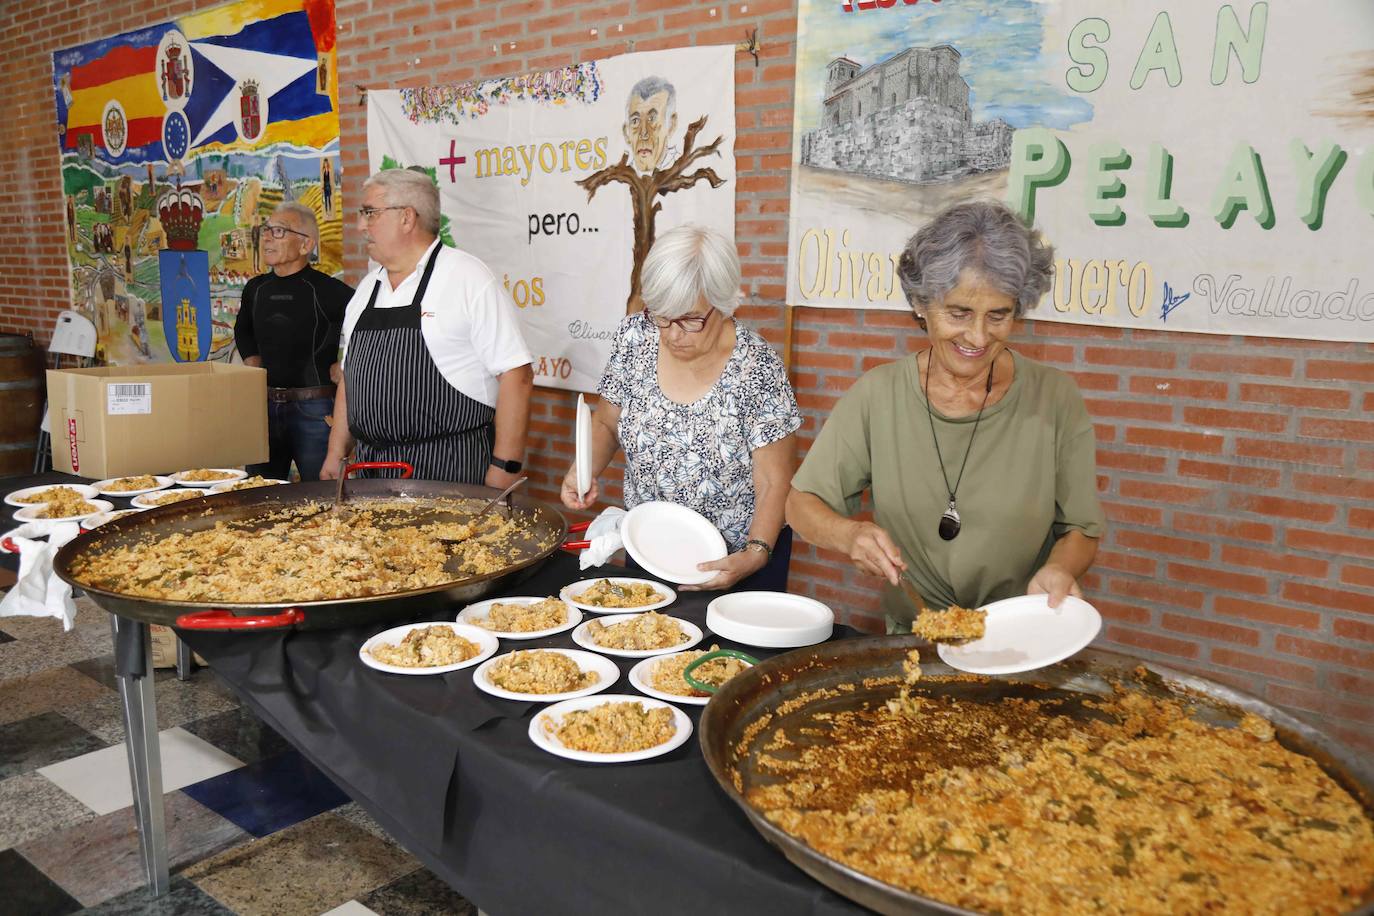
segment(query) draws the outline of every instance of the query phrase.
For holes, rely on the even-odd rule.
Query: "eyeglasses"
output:
[[[288,233],[300,236],[304,238],[311,238],[308,234],[295,230],[285,226],[273,224],[266,224],[263,228],[272,238],[280,240],[284,238]]]
[[[376,207],[364,206],[357,209],[358,215],[365,221],[369,222],[379,213],[390,210],[395,210],[408,209],[408,207],[402,206],[392,206]]]
[[[685,333],[698,333],[703,330],[710,318],[710,313],[704,316],[696,315],[690,315],[675,319],[667,319],[654,316],[649,316],[652,323],[661,330],[665,330],[672,326],[676,326]]]

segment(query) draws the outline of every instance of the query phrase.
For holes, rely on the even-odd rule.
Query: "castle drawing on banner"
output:
[[[947,43],[928,48],[910,47],[866,68],[848,57],[837,57],[828,64],[821,126],[802,135],[801,162],[813,167],[915,183],[946,182],[969,174],[1002,169],[1009,164],[1013,127],[1001,118],[975,123],[970,112],[970,86],[960,73],[961,54]]]

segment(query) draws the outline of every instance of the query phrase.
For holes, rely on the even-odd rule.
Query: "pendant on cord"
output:
[[[949,541],[957,537],[961,529],[961,519],[952,498],[948,507],[941,517],[938,529],[939,536],[944,540]]]

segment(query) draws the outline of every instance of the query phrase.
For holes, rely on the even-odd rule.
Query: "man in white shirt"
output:
[[[515,480],[522,467],[533,377],[530,354],[520,332],[512,303],[488,267],[474,256],[442,245],[438,238],[440,219],[438,189],[426,174],[407,170],[380,171],[366,181],[357,227],[366,240],[368,257],[379,266],[362,280],[345,313],[342,340],[343,381],[338,385],[329,448],[321,478],[336,477],[342,460],[356,447],[359,461],[403,461],[414,466],[416,478],[478,483],[504,488]]]

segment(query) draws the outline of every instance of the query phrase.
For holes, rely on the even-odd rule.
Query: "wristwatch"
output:
[[[490,462],[491,465],[500,469],[508,473],[517,473],[523,469],[523,462],[516,460],[506,460],[493,456]]]

